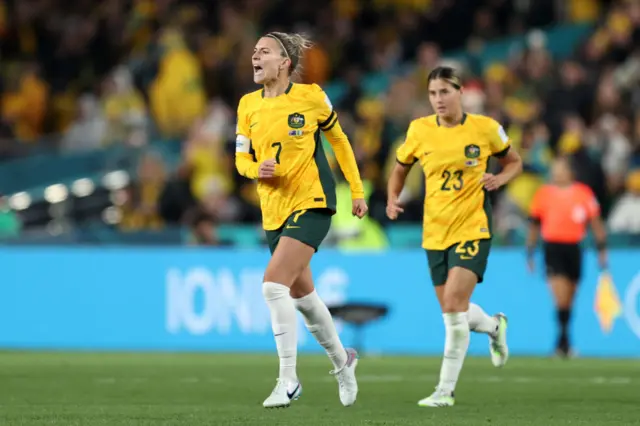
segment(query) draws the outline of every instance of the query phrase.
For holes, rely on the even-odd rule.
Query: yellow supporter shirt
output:
[[[353,198],[364,198],[363,186],[352,149],[327,96],[317,84],[290,84],[284,94],[274,98],[264,98],[262,89],[246,95],[240,100],[238,111],[236,154],[236,166],[239,173],[248,178],[256,180],[260,163],[268,159],[276,159],[276,176],[271,179],[262,179],[257,183],[264,230],[277,230],[293,212],[304,209],[325,208],[336,211],[336,195],[335,182],[322,145],[320,134],[321,129],[332,146],[339,164],[350,186]]]
[[[410,124],[406,140],[397,150],[397,159],[401,164],[410,165],[419,162],[424,171],[426,188],[424,211],[423,248],[431,250],[444,250],[459,242],[491,238],[491,207],[480,179],[487,170],[489,157],[494,156],[500,157],[506,155],[510,147],[510,141],[503,128],[490,117],[465,113],[460,124],[452,128],[441,126],[437,117],[433,115],[416,119]]]

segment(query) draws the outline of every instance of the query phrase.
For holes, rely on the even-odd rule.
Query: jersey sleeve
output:
[[[326,93],[318,86],[318,85],[312,84],[312,90],[315,106],[318,110],[318,128],[323,131],[325,136],[331,145],[340,168],[350,186],[352,199],[360,199],[364,198],[364,189],[363,185],[354,153],[348,138],[341,127],[336,113]]]
[[[312,85],[314,95],[316,98],[316,106],[318,109],[318,126],[322,131],[327,132],[331,130],[338,120],[338,117],[328,96],[316,83]]]
[[[258,172],[259,164],[255,162],[252,154],[251,153],[251,141],[250,128],[248,120],[249,118],[246,109],[246,99],[244,96],[239,103],[237,114],[236,137],[236,150],[235,161],[238,172],[242,175],[250,179],[254,179],[258,178]]]
[[[547,187],[543,186],[536,192],[532,201],[530,208],[530,218],[534,221],[539,222],[542,220],[544,213],[546,194],[546,188]]]
[[[511,147],[511,142],[503,127],[499,123],[492,119],[489,119],[488,130],[488,134],[490,146],[491,155],[500,158],[506,156],[508,152]]]
[[[415,153],[418,137],[415,122],[412,122],[409,127],[406,138],[403,144],[400,145],[396,152],[397,162],[405,166],[410,166],[414,164],[417,160]]]

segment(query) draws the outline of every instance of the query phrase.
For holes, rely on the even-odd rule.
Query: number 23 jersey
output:
[[[257,178],[258,165],[267,159],[275,159],[276,163],[275,177],[270,179],[259,179],[258,189],[263,219],[263,229],[274,230],[279,228],[293,212],[305,209],[318,208],[327,208],[335,212],[336,206],[335,184],[332,173],[322,146],[320,131],[330,131],[337,123],[337,117],[328,98],[318,85],[291,84],[284,94],[273,98],[264,98],[262,90],[245,95],[239,102],[236,149],[236,161],[248,169],[240,173],[251,178]]]
[[[424,172],[426,189],[424,205],[423,248],[431,250],[444,250],[459,242],[491,238],[491,205],[481,182],[483,175],[487,171],[488,161],[491,156],[504,157],[510,148],[510,142],[503,128],[493,119],[480,115],[464,114],[461,123],[454,127],[441,126],[438,117],[434,115],[416,119],[410,124],[405,143],[397,149],[397,161],[406,166],[419,162]]]

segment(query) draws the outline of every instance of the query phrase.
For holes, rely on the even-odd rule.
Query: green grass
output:
[[[110,425],[305,425],[510,425],[627,425],[640,423],[640,370],[636,361],[579,359],[568,361],[514,357],[503,370],[492,368],[488,358],[470,358],[466,362],[457,391],[457,406],[449,408],[430,409],[417,407],[417,400],[429,394],[436,383],[440,362],[437,358],[392,358],[362,357],[359,367],[360,395],[355,406],[346,409],[339,404],[336,382],[328,373],[331,366],[324,356],[301,356],[298,363],[304,390],[303,397],[286,410],[266,410],[260,405],[274,385],[277,372],[276,355],[137,354],[16,353],[0,353],[0,425]]]

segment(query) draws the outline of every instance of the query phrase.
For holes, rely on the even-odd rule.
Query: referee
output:
[[[535,194],[531,208],[530,227],[527,242],[528,264],[531,273],[535,268],[533,258],[538,236],[541,230],[544,249],[544,257],[547,278],[553,294],[557,310],[558,336],[556,347],[556,354],[564,358],[571,357],[572,351],[568,331],[576,289],[581,277],[582,267],[582,251],[580,245],[586,234],[586,226],[590,223],[594,234],[598,251],[599,266],[604,269],[607,263],[606,242],[606,230],[600,215],[600,207],[590,187],[575,181],[570,164],[566,158],[561,157],[554,160],[551,170],[551,183],[542,186]]]

